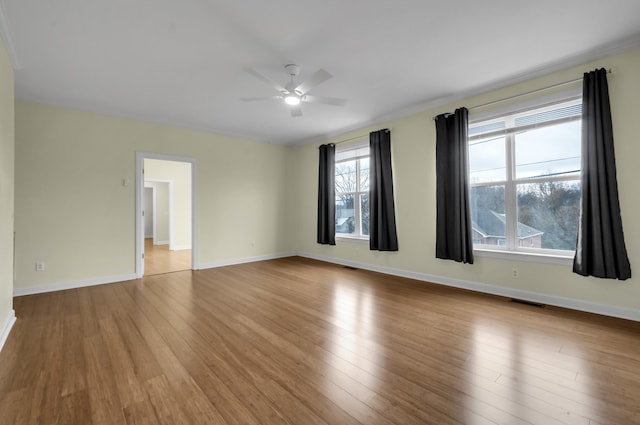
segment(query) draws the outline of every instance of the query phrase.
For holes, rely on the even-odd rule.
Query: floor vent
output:
[[[513,298],[509,301],[516,303],[523,304],[536,307],[543,308],[546,306],[543,304],[531,301],[524,300],[518,299],[513,299]]]
[[[351,266],[344,266],[344,268],[351,270],[358,270],[358,268]]]

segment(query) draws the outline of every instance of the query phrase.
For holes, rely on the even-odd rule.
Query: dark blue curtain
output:
[[[572,270],[579,275],[625,280],[631,277],[631,271],[624,240],[617,185],[613,133],[606,70],[600,69],[584,74],[583,83],[582,144],[581,211],[576,252]]]
[[[398,251],[398,245],[396,227],[391,158],[391,139],[389,130],[385,129],[370,133],[370,250],[387,251]]]
[[[335,144],[328,144],[319,146],[319,167],[318,190],[317,240],[317,243],[322,244],[335,245]]]
[[[468,112],[466,108],[459,108],[452,114],[443,114],[436,117],[436,131],[437,135],[436,146],[437,205],[436,254],[436,258],[453,260],[459,262],[473,264],[473,246],[468,183]]]

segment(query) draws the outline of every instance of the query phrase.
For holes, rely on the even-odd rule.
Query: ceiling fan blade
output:
[[[302,112],[302,111],[299,105],[295,106],[291,106],[290,109],[292,118],[293,117],[299,117],[303,115]]]
[[[254,101],[273,100],[282,100],[282,96],[275,95],[275,96],[258,97],[244,98],[240,99],[243,101]]]
[[[271,79],[252,68],[247,67],[243,70],[250,74],[260,81],[268,85],[273,88],[277,91],[282,93],[283,92],[288,92],[284,87]]]
[[[320,69],[304,82],[298,85],[294,90],[300,94],[304,94],[311,90],[314,87],[324,82],[333,76],[323,69]]]
[[[346,99],[330,97],[325,97],[306,95],[302,98],[304,102],[314,103],[318,103],[337,106],[343,106],[347,103]]]

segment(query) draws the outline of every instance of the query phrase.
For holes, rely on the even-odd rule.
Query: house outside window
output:
[[[518,112],[504,114],[496,118],[470,123],[469,131],[470,199],[474,248],[479,249],[534,253],[561,256],[573,255],[576,245],[580,206],[581,141],[581,99],[572,100]]]
[[[353,238],[368,239],[369,235],[369,144],[365,142],[336,150],[335,169],[336,214],[336,236]]]

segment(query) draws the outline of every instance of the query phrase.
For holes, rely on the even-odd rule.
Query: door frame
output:
[[[146,182],[167,184],[168,198],[168,209],[169,221],[168,238],[169,250],[173,250],[174,246],[173,223],[173,190],[174,185],[172,180],[162,179],[144,178],[142,183]],[[154,208],[153,215],[153,233],[154,245],[157,245],[157,206],[156,187],[154,186],[153,197]]]
[[[144,192],[147,188],[151,190],[152,198],[151,202],[153,207],[152,216],[152,236],[153,241],[155,245],[156,237],[156,186],[145,187],[143,181],[143,224],[145,227],[144,235],[144,239],[148,238],[147,237],[146,230],[146,223],[148,211],[144,207],[145,203]]]
[[[144,262],[143,258],[144,250],[144,220],[142,215],[144,191],[144,159],[150,159],[191,163],[191,209],[192,231],[191,241],[192,255],[192,270],[198,270],[198,247],[197,230],[198,226],[197,213],[197,170],[196,159],[187,157],[136,151],[136,180],[135,225],[136,229],[135,244],[135,263],[136,277],[141,278],[144,274]]]

